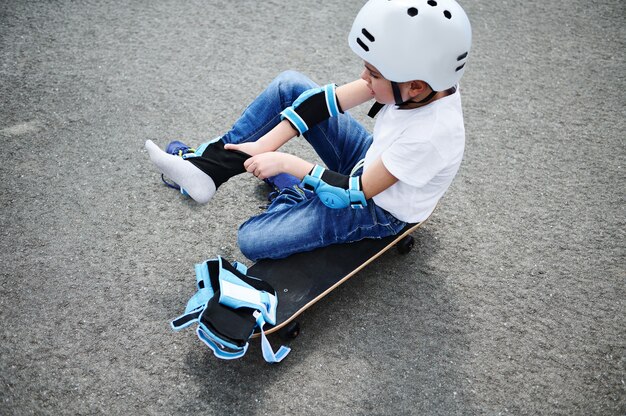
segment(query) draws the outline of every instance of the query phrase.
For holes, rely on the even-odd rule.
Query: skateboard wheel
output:
[[[415,243],[415,240],[413,236],[409,235],[408,235],[398,242],[397,247],[399,253],[402,254],[408,254],[412,249]]]
[[[300,326],[299,322],[291,322],[281,329],[279,335],[284,339],[294,339],[299,335],[300,331]]]

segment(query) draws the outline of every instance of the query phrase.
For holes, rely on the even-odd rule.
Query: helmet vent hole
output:
[[[463,64],[456,68],[455,72],[457,72],[461,70],[465,65],[465,63],[463,63]]]
[[[452,15],[451,14],[448,10],[446,10],[443,12],[444,16],[448,19],[451,19]]]
[[[364,28],[362,30],[363,35],[365,35],[365,36],[370,42],[374,42],[375,40],[374,36],[368,31]]]
[[[362,49],[366,51],[367,52],[369,51],[369,47],[365,44],[363,42],[360,38],[357,38],[356,41]]]
[[[412,7],[407,10],[407,14],[412,17],[416,16],[418,13],[418,9],[414,7]]]
[[[461,60],[466,58],[468,56],[468,52],[466,52],[461,55],[457,57],[457,61],[461,61]]]
[[[433,7],[437,6],[437,2],[433,0],[430,0],[426,3],[429,5]]]

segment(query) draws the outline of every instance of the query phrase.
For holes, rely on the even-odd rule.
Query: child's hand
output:
[[[278,152],[266,152],[254,156],[248,159],[244,162],[244,166],[248,172],[260,179],[265,179],[276,175],[280,173],[289,173],[300,178],[304,177],[312,168],[313,164],[305,161],[295,156],[289,154]]]
[[[267,152],[265,153],[258,154],[248,159],[244,162],[244,166],[248,172],[260,179],[265,179],[269,177],[274,176],[285,171],[286,154],[278,152]]]

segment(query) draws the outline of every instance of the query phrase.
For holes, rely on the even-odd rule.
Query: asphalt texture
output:
[[[201,207],[164,186],[142,147],[149,137],[162,147],[175,138],[198,144],[225,132],[245,107],[281,70],[296,69],[320,83],[345,83],[359,77],[362,65],[347,46],[347,32],[363,1],[319,2],[299,1],[79,1],[36,2],[0,1],[0,415],[154,414],[271,415],[622,415],[626,413],[625,247],[626,5],[622,0],[584,1],[463,1],[473,25],[473,47],[462,86],[468,145],[460,173],[429,222],[415,233],[416,247],[407,256],[391,251],[301,316],[302,334],[290,343],[293,351],[282,364],[265,364],[256,341],[241,361],[218,361],[190,330],[173,334],[168,321],[180,314],[194,290],[193,264],[218,255],[246,262],[236,246],[237,225],[263,208],[267,190],[256,178],[244,174],[227,182],[209,204]],[[301,140],[293,140],[286,150],[313,160],[315,156]],[[364,107],[351,112],[370,127]]]

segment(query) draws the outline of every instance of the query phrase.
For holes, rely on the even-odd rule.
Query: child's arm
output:
[[[268,152],[253,156],[244,162],[244,166],[247,171],[260,179],[264,179],[282,173],[288,173],[302,179],[311,172],[315,165],[296,156],[280,152]],[[396,183],[398,179],[390,173],[384,165],[381,158],[378,158],[367,170],[360,178],[361,188],[366,199],[370,199]],[[336,180],[332,185],[347,189],[349,181],[348,175],[335,174],[333,175]]]
[[[290,154],[279,152],[265,152],[251,157],[244,162],[244,166],[247,171],[260,179],[265,179],[281,173],[288,173],[300,179],[307,175],[315,165],[296,156]]]
[[[367,199],[369,199],[385,190],[396,183],[398,179],[390,173],[384,165],[380,156],[364,173],[361,178],[362,189]]]
[[[342,109],[346,111],[370,100],[374,98],[365,80],[360,79],[341,86],[336,88],[336,94]]]
[[[354,209],[361,209],[367,207],[367,199],[371,198],[393,185],[397,180],[385,167],[380,158],[367,168],[368,173],[361,176],[350,176],[328,170],[316,164],[308,175],[303,178],[302,183],[304,189],[314,192],[318,195],[321,202],[328,207],[334,209],[342,209],[350,207]]]
[[[239,144],[225,144],[224,148],[228,150],[237,150],[248,154],[252,156],[267,152],[272,152],[276,150],[286,143],[292,138],[296,136],[297,132],[287,120],[283,120],[266,134],[254,142],[243,143]]]
[[[262,153],[275,151],[299,133],[286,118],[280,122],[277,126],[265,135],[255,142],[239,144],[226,144],[224,149],[241,151],[253,156]],[[347,110],[370,100],[372,96],[365,80],[360,79],[336,88],[336,93],[337,99],[343,111]]]

